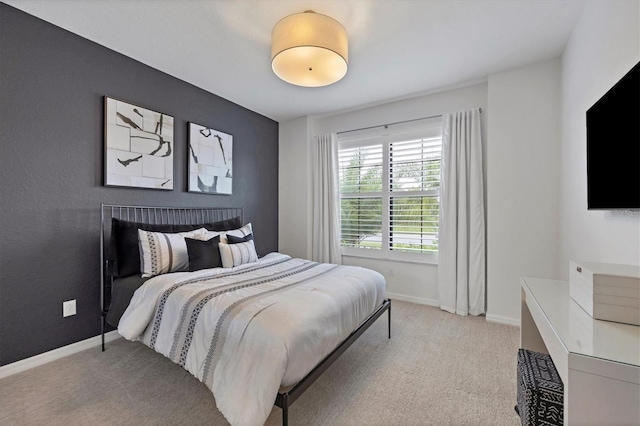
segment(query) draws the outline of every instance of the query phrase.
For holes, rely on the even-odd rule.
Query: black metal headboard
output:
[[[112,218],[148,224],[180,224],[189,225],[215,222],[234,218],[239,216],[244,224],[243,209],[238,207],[192,207],[188,208],[180,207],[113,205],[101,204],[101,231],[100,235],[101,287],[101,308],[104,315],[110,300],[113,277],[109,272],[108,257],[109,243],[111,235]]]

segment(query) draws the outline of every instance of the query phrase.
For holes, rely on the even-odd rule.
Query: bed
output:
[[[101,205],[102,322],[103,346],[105,325],[109,322],[126,339],[140,341],[184,368],[210,388],[220,411],[231,424],[264,424],[274,403],[283,411],[283,424],[288,425],[288,408],[360,335],[386,311],[389,319],[388,333],[390,338],[391,302],[384,299],[386,287],[384,278],[376,272],[363,268],[314,262],[275,252],[259,257],[252,255],[253,233],[250,222],[245,225],[241,208],[195,208],[187,209],[132,206]],[[149,267],[167,264],[166,250],[163,262],[157,259],[164,253],[159,248],[151,258],[147,250],[155,245],[170,244],[170,239],[188,244],[189,264],[180,266],[182,252],[176,249],[171,260],[174,269],[153,273]],[[215,264],[201,263],[192,248],[197,247],[218,247],[224,267],[208,267]],[[146,244],[147,235],[161,235],[154,243]]]

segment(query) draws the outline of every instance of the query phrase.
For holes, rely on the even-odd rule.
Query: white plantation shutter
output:
[[[372,145],[340,149],[338,154],[341,204],[341,245],[353,247],[381,249],[381,240],[380,236],[381,228],[382,204],[381,206],[383,183],[382,179],[383,163],[383,148],[381,143]]]
[[[402,258],[415,255],[437,254],[438,245],[439,198],[442,143],[441,118],[402,125],[394,125],[339,135],[339,168],[341,207],[341,244],[346,251],[353,250],[373,249],[390,257],[395,253]]]
[[[437,136],[393,142],[389,143],[389,182],[391,194],[389,204],[389,250],[395,250],[422,253],[430,252],[437,253],[437,247],[439,200],[440,168],[442,145],[442,138]]]
[[[382,247],[381,230],[382,224],[381,215],[382,211],[381,204],[381,197],[373,197],[369,198],[341,198],[341,245],[353,247],[379,249]]]
[[[340,149],[339,158],[340,192],[344,194],[377,192],[379,194],[382,190],[382,182],[379,178],[376,183],[375,177],[381,178],[383,161],[382,156],[382,145],[374,145],[370,146]]]
[[[439,189],[440,175],[440,165],[442,149],[442,141],[441,137],[433,137],[431,138],[423,138],[390,143],[390,183],[392,191],[419,191],[435,189]]]

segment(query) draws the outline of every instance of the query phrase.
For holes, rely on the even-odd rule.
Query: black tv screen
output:
[[[587,169],[588,209],[612,210],[617,209],[640,209],[640,62],[625,75],[590,108],[586,111],[587,133]]]

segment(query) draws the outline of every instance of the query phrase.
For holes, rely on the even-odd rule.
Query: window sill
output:
[[[341,253],[342,257],[363,258],[368,259],[402,263],[417,264],[431,265],[438,266],[438,254],[421,254],[396,252],[384,253],[379,250],[348,248],[350,249],[342,248]]]

